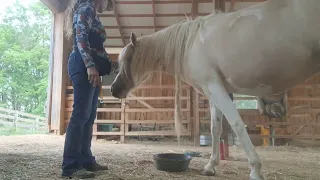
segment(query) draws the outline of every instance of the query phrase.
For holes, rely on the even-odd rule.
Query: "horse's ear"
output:
[[[132,44],[134,45],[132,46],[136,46],[137,42],[137,39],[135,34],[133,33],[131,33],[130,39]]]

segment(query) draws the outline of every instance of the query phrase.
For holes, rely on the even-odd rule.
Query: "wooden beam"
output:
[[[188,16],[192,16],[192,13],[186,13],[184,14],[180,13],[176,13],[160,14],[157,13],[153,14],[118,14],[119,19],[120,18],[127,17],[134,18],[151,17],[155,17],[153,16],[158,17],[185,17],[186,15]],[[100,14],[97,16],[102,17],[115,17],[115,15],[113,14]],[[198,13],[199,16],[203,16],[208,15],[211,13]]]
[[[60,5],[59,1],[55,0],[39,0],[44,4],[54,13],[59,12],[59,7]]]
[[[65,38],[64,27],[64,20],[65,16],[64,12],[59,12],[54,14],[54,30],[53,41],[50,43],[53,43],[53,69],[52,90],[53,88],[52,94],[51,125],[52,129],[57,131],[56,132],[61,135],[64,134],[65,130],[64,116],[65,110],[65,94],[66,88],[67,68],[68,48],[68,43]]]
[[[155,110],[156,111],[156,109],[148,103],[142,100],[137,99],[137,101],[146,107],[151,110]],[[160,115],[162,118],[163,119],[168,119],[170,118],[161,112],[156,112],[155,113]],[[129,98],[125,99],[127,100],[131,97],[135,98],[140,98],[134,95],[135,94],[129,93]],[[140,97],[141,98],[145,98],[144,97]]]
[[[215,9],[219,11],[225,12],[225,0],[215,0]]]
[[[229,158],[229,132],[230,126],[228,122],[228,121],[224,115],[222,115],[222,137],[221,137],[224,141],[225,157]],[[233,101],[234,99],[233,94],[229,94],[231,100]]]
[[[194,102],[193,100],[194,106],[192,107],[194,107],[193,111],[194,111],[194,141],[194,146],[200,146],[200,125],[199,102],[200,98],[199,100],[199,93],[197,91],[193,91],[194,95],[193,98],[194,96]]]
[[[176,136],[176,132],[174,131],[129,131],[131,132],[126,132],[126,136],[156,136],[154,135],[161,136]],[[182,131],[181,134],[183,136],[190,136],[191,134],[191,132],[189,131],[185,132],[187,131]]]
[[[268,0],[239,0],[239,2],[263,2]],[[226,2],[230,2],[234,0],[232,0],[223,0]]]
[[[121,29],[154,29],[154,26],[121,26]],[[119,26],[103,26],[107,29],[119,29]],[[168,27],[169,26],[156,26],[157,29],[160,29]]]
[[[69,2],[69,0],[61,0],[63,1],[55,0],[39,0],[43,3],[50,9],[53,13],[64,12]]]
[[[192,0],[165,0],[161,1],[155,1],[155,4],[188,4],[192,2]],[[152,4],[152,1],[131,1],[120,0],[116,1],[116,4]],[[201,0],[201,2],[205,3],[211,1],[209,0]]]
[[[156,25],[156,21],[155,8],[155,0],[152,0],[152,9],[153,15],[152,13],[153,17],[154,28],[154,32],[158,31],[157,30]]]
[[[127,110],[126,108],[126,113],[132,112],[131,113],[137,112],[144,113],[153,112],[151,113],[162,112],[173,112],[175,111],[174,108],[161,108],[153,109],[137,108],[128,108]],[[98,107],[97,112],[122,112],[122,110],[117,108],[99,108]],[[72,112],[73,108],[72,107],[70,108],[65,108],[65,111],[68,112]],[[188,112],[190,110],[186,108],[184,108],[180,111],[184,112]]]
[[[160,0],[162,1],[159,0],[155,1],[155,4],[187,4],[192,3],[192,0]],[[137,5],[148,4],[152,4],[152,1],[134,1],[122,0],[118,0],[114,2],[117,4],[124,4],[128,5],[132,4]],[[241,2],[263,2],[267,0],[265,0],[241,0]],[[211,0],[199,0],[199,3],[210,3],[213,1]],[[230,0],[225,0],[226,2],[230,2]],[[221,0],[217,0],[219,1]]]
[[[140,97],[134,96],[130,96],[125,99],[128,100],[132,100],[130,101],[134,100],[138,101],[153,100],[173,100],[176,98],[173,96],[153,96],[155,97],[147,96],[149,97],[144,96]],[[101,100],[117,100],[119,99],[109,96],[102,96]],[[187,96],[183,96],[182,98],[181,96],[181,100],[187,100],[191,99]],[[66,100],[74,100],[73,96],[68,96],[67,95]]]
[[[121,39],[123,43],[123,47],[124,46],[126,45],[125,40],[123,36],[123,33],[121,25],[120,20],[118,13],[117,7],[115,3],[114,8],[114,14],[116,18],[117,26],[118,24],[117,29],[119,29],[119,34],[120,32]]]
[[[66,10],[70,0],[60,0],[60,10],[61,12],[65,12],[65,10]]]
[[[195,19],[198,15],[198,6],[199,0],[192,0],[191,13],[192,19]]]
[[[196,106],[194,103],[194,94],[196,93],[193,88],[190,88],[190,105],[191,103],[190,111],[191,109],[190,116],[195,119],[197,119],[192,123],[191,128],[192,126],[192,131],[193,141],[195,146],[200,146],[200,133],[199,135],[200,127],[200,121],[198,115],[199,115],[198,112],[195,112],[194,112],[197,107],[198,109],[198,104]],[[191,11],[191,18],[194,19],[198,16],[198,0],[192,0]],[[198,103],[199,102],[197,100],[196,103]],[[198,114],[196,115],[196,113]]]
[[[129,124],[175,124],[175,121],[173,120],[126,120],[126,123]],[[187,124],[190,123],[190,120],[181,120],[182,125],[183,124]]]
[[[241,115],[254,116],[260,116],[259,110],[257,109],[238,109],[238,111]],[[199,108],[198,111],[201,112],[210,112],[210,109],[208,108]]]
[[[268,138],[285,139],[299,139],[297,138],[306,139],[320,139],[320,136],[318,135],[300,135],[296,136],[292,135],[267,135],[253,134],[249,134],[249,137],[252,138]],[[202,135],[210,135],[210,133],[205,133]]]
[[[270,121],[270,122],[261,121],[257,121],[253,120],[254,121],[246,120],[243,122],[246,124],[257,124],[265,126],[273,125],[272,126],[276,127],[291,126],[289,127],[296,126],[320,126],[320,123],[315,123],[317,122],[312,123],[304,122],[274,122]],[[200,122],[200,124],[209,124],[211,123],[207,120],[201,119]],[[243,116],[242,114],[239,115]],[[292,133],[293,135],[295,134],[293,133]]]
[[[53,79],[53,73],[54,65],[53,61],[54,57],[53,55],[54,53],[53,48],[54,36],[55,20],[56,19],[52,18],[51,29],[51,33],[50,42],[51,40],[50,47],[50,51],[49,64],[48,81],[47,95],[46,106],[46,112],[47,122],[49,129],[50,132],[51,130],[51,122],[52,104],[52,99],[53,85],[52,87]]]
[[[147,85],[143,84],[139,86],[134,89],[134,90],[139,89],[175,89],[175,85]],[[111,89],[111,86],[102,86],[102,89],[105,90]],[[191,86],[187,85],[182,85],[181,88],[188,88]],[[67,89],[71,89],[70,90],[74,88],[71,86],[67,86]]]
[[[235,5],[237,0],[231,0],[231,4],[229,9],[228,12],[234,12],[235,10]]]

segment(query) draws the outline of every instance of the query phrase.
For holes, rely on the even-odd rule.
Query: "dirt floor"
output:
[[[141,144],[137,141],[131,142],[127,144],[116,144],[113,142],[103,140],[93,141],[93,152],[96,156],[98,162],[109,164],[109,170],[98,173],[95,179],[108,180],[149,180],[153,179],[166,180],[172,179],[187,180],[248,180],[249,171],[247,160],[242,147],[230,147],[230,159],[223,161],[217,169],[218,173],[215,177],[204,177],[200,173],[210,157],[210,147],[200,147],[169,145],[157,142],[150,142]],[[50,179],[60,179],[61,169],[61,160],[63,149],[64,137],[51,135],[26,135],[22,136],[0,136],[0,180],[31,179],[39,180]],[[257,147],[257,150],[263,161],[263,171],[268,180],[320,180],[320,149],[314,148],[280,147],[271,147],[265,148]],[[193,151],[200,152],[203,157],[194,157],[191,162],[189,170],[185,172],[175,173],[171,173],[155,170],[151,156],[156,153],[167,152],[173,152]]]

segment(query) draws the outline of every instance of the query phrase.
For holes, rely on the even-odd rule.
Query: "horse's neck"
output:
[[[165,41],[158,41],[157,42],[156,37],[147,36],[140,39],[141,42],[144,43],[143,47],[147,47],[143,50],[143,54],[139,55],[142,57],[147,57],[153,63],[147,63],[149,67],[146,68],[152,71],[163,71],[168,74],[173,75],[174,73],[175,64],[174,59],[171,59],[168,55],[169,48],[166,47]],[[149,53],[149,52],[154,52],[150,54]]]

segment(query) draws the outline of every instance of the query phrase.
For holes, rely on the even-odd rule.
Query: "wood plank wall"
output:
[[[122,102],[111,97],[108,93],[110,84],[104,84],[104,96],[100,105],[99,104],[97,119],[94,126],[94,135],[104,138],[116,136],[120,136],[122,142],[126,136],[174,136],[174,123],[173,119],[174,107],[174,77],[165,74],[159,73],[154,78],[147,81],[132,93],[131,97]],[[261,145],[261,138],[269,138],[274,137],[275,144],[283,144],[289,141],[307,139],[313,143],[320,139],[320,84],[320,74],[314,77],[288,91],[288,97],[289,111],[287,116],[281,119],[270,119],[262,115],[255,109],[239,109],[242,119],[248,127],[248,131],[252,140],[255,145]],[[182,94],[183,122],[187,130],[183,134],[190,137],[194,137],[201,134],[208,134],[210,130],[209,109],[207,99],[198,94],[188,85],[184,84],[184,89]],[[71,115],[73,101],[72,86],[67,76],[67,81],[66,104],[64,120],[65,128]],[[113,124],[116,129],[112,132],[104,132],[98,129],[98,124]],[[256,125],[261,125],[271,128],[272,135],[262,136],[260,130]],[[252,3],[238,3],[234,9],[238,10],[253,4]],[[150,131],[141,131],[141,127],[146,129],[147,125]],[[112,60],[116,60],[117,55],[111,55]],[[236,97],[235,100],[241,100],[241,98]],[[226,8],[230,6],[227,1]]]
[[[308,80],[303,83],[291,89],[288,93],[288,99],[289,109],[287,121],[291,124],[286,127],[286,132],[294,137],[299,137],[294,139],[313,141],[311,142],[315,143],[320,140],[320,90],[320,73],[308,79]]]

